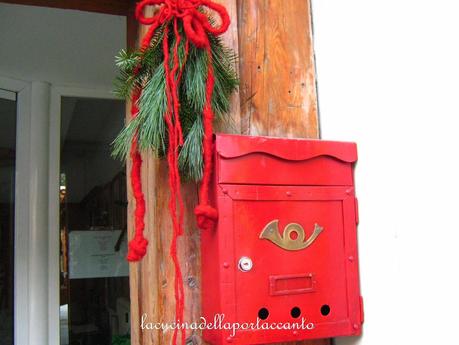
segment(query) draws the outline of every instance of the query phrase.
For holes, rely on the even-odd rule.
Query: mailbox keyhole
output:
[[[258,318],[262,320],[264,320],[268,318],[269,314],[269,313],[268,309],[264,308],[261,308],[258,312]]]
[[[325,316],[329,315],[330,311],[330,306],[325,304],[323,305],[322,306],[320,310],[322,315]]]
[[[293,307],[291,310],[291,316],[294,318],[298,318],[301,314],[301,309],[298,307]]]

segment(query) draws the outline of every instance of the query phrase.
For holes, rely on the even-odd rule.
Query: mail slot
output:
[[[311,273],[307,274],[301,274],[270,276],[270,296],[278,295],[299,294],[314,291],[314,275]]]
[[[354,187],[353,168],[357,158],[356,144],[351,143],[314,140],[226,135],[217,135],[215,142],[215,172],[211,189],[213,202],[219,213],[218,224],[214,230],[201,232],[202,286],[202,314],[208,322],[218,316],[223,318],[223,322],[238,328],[234,333],[229,327],[203,330],[203,339],[212,344],[261,344],[361,334],[363,312],[359,286],[357,240],[357,211]],[[262,324],[272,325],[289,324],[284,329],[262,328]]]

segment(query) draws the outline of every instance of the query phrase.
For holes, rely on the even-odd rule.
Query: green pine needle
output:
[[[202,151],[202,143],[204,132],[202,118],[198,116],[189,131],[179,155],[179,168],[182,173],[186,179],[197,181],[201,180],[202,176],[202,168],[203,164]]]

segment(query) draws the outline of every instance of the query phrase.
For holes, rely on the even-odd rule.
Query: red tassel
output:
[[[217,210],[209,205],[209,187],[213,166],[212,162],[213,132],[213,123],[214,115],[212,109],[212,97],[214,85],[214,77],[212,61],[212,55],[210,46],[206,47],[208,58],[208,72],[206,84],[206,99],[203,112],[204,135],[203,142],[203,153],[204,159],[203,176],[200,191],[200,204],[196,207],[195,212],[199,228],[203,230],[212,230],[217,222],[218,216]]]

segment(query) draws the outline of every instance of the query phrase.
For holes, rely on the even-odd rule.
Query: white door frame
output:
[[[49,218],[49,237],[48,246],[49,250],[48,259],[49,274],[48,278],[49,296],[48,303],[49,307],[48,312],[48,319],[49,345],[60,345],[60,332],[59,313],[60,301],[59,278],[60,260],[59,256],[60,246],[59,212],[60,157],[61,153],[60,148],[61,144],[60,139],[61,133],[61,98],[66,96],[73,97],[107,99],[118,99],[110,89],[96,89],[76,87],[57,86],[51,88],[51,102],[50,121],[49,144]]]
[[[16,135],[15,192],[14,245],[14,344],[29,344],[29,337],[31,325],[30,312],[31,308],[30,291],[32,287],[30,279],[30,259],[29,250],[31,219],[30,215],[33,207],[30,197],[32,189],[30,175],[31,168],[30,154],[31,104],[32,83],[4,77],[0,77],[0,88],[15,92],[17,93]]]
[[[110,89],[94,89],[78,87],[52,87],[46,82],[29,82],[0,76],[0,88],[15,92],[17,96],[15,194],[14,303],[14,345],[60,345],[59,331],[60,327],[59,316],[60,295],[59,286],[59,271],[60,267],[59,256],[59,190],[61,97],[65,96],[91,98],[116,99]]]

